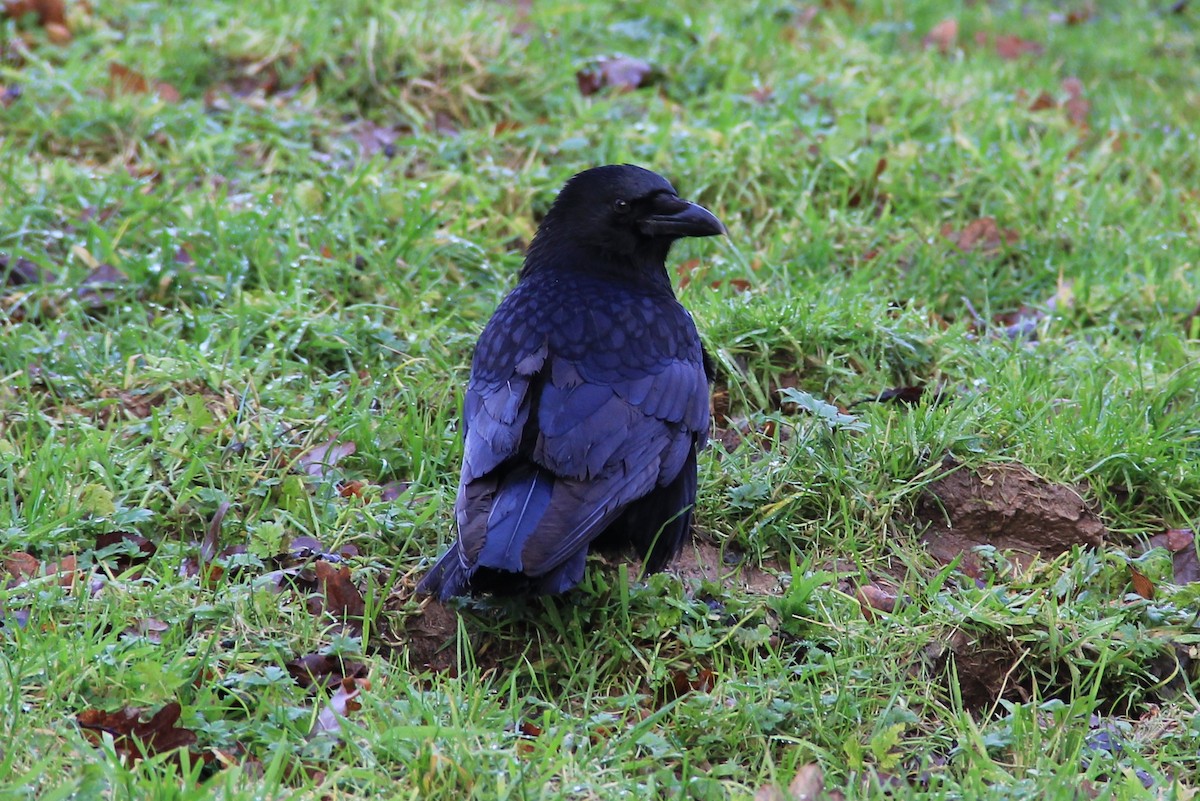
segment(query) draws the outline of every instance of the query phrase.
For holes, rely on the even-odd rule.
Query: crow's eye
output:
[[[616,212],[623,215],[629,211],[629,206],[628,202],[622,199],[617,199],[613,204]]]

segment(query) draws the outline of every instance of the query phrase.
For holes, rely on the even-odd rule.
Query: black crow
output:
[[[705,208],[680,198],[669,182],[653,172],[631,165],[608,165],[581,172],[565,184],[532,240],[516,288],[504,299],[482,333],[475,350],[463,410],[464,453],[455,510],[459,538],[422,581],[417,590],[443,598],[476,592],[544,594],[566,592],[582,579],[589,547],[635,546],[650,573],[661,570],[679,551],[688,532],[697,488],[697,452],[705,444],[709,427],[709,363],[691,316],[675,298],[665,263],[671,245],[678,238],[726,234],[725,226]]]

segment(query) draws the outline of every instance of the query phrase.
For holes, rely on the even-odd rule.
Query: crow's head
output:
[[[679,238],[727,234],[725,226],[705,208],[680,198],[669,182],[658,174],[636,166],[626,164],[601,166],[577,174],[565,184],[540,226],[530,250],[529,259],[552,258],[560,253],[584,251],[598,258],[632,263],[649,267],[662,266],[671,244]]]

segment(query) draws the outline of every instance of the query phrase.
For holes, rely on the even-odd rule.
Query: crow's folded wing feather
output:
[[[456,509],[460,540],[457,558],[465,572],[480,566],[541,577],[561,567],[607,527],[630,503],[675,479],[693,449],[703,442],[708,428],[708,389],[698,337],[689,315],[672,300],[654,306],[640,301],[580,311],[570,330],[544,328],[532,314],[523,325],[497,325],[499,340],[484,330],[464,402],[464,458]],[[675,318],[666,327],[659,318],[664,315]]]

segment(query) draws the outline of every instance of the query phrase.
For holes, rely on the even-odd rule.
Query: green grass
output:
[[[1165,550],[1141,551],[1163,529],[1200,528],[1200,272],[1196,269],[1200,151],[1194,133],[1200,71],[1196,9],[1152,2],[1102,3],[1076,25],[1056,3],[825,2],[811,19],[797,3],[510,3],[201,1],[179,4],[114,1],[69,5],[73,41],[55,47],[33,18],[1,21],[0,255],[30,260],[61,280],[6,288],[0,302],[0,558],[27,552],[43,565],[75,556],[80,575],[8,578],[0,590],[0,798],[748,798],[815,761],[845,798],[1191,798],[1200,780],[1196,679],[1198,585],[1175,586]],[[581,589],[559,600],[463,602],[431,670],[413,583],[450,540],[459,451],[457,415],[474,337],[519,270],[522,249],[562,181],[584,167],[622,160],[657,169],[727,222],[731,238],[680,243],[672,264],[696,261],[681,292],[719,365],[732,423],[750,431],[738,447],[714,445],[702,455],[698,531],[731,560],[724,582],[674,572],[642,581],[615,562],[594,562]],[[1018,461],[1049,481],[1077,485],[1109,529],[1106,545],[1021,567],[986,553],[979,580],[940,566],[921,547],[914,506],[948,455],[969,467]],[[310,610],[305,592],[272,590],[291,539],[358,549],[347,561],[368,608],[365,632]],[[75,722],[84,709],[159,708],[174,700],[206,763],[183,766],[169,753],[131,764],[111,737],[93,745]],[[313,730],[326,697],[300,687],[285,665],[316,651],[364,661],[370,681],[337,732]],[[917,382],[944,386],[944,403],[855,405],[856,426],[829,425],[781,404],[781,385],[841,406]],[[650,89],[581,97],[574,74],[600,55],[644,57],[662,73]],[[986,216],[1015,234],[995,252],[958,250],[944,235]],[[111,89],[114,61],[179,91],[179,102]],[[335,434],[357,450],[306,481],[302,455]],[[1063,104],[1073,76],[1090,105],[1084,130],[1061,108],[1029,109],[1042,91]],[[218,541],[220,576],[191,569],[221,504],[229,503]],[[899,596],[894,613],[863,616],[855,588],[876,582]],[[1039,42],[1045,52],[1004,61],[989,42],[1004,34]],[[922,47],[922,36],[948,16],[960,21],[953,52]],[[119,531],[146,537],[154,554],[133,560],[132,543],[97,549],[97,537]],[[1036,312],[1032,337],[995,335],[1023,306]],[[736,560],[780,578],[770,591],[738,582]],[[128,279],[80,289],[98,263],[112,264]],[[1130,560],[1157,585],[1152,601],[1133,594]],[[365,481],[361,496],[337,491],[348,480]],[[377,484],[404,488],[388,502]]]

